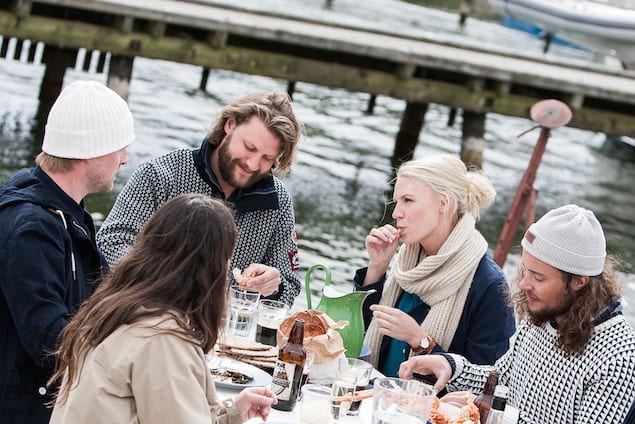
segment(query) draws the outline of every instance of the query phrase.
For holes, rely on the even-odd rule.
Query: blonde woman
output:
[[[478,363],[493,363],[508,347],[508,339],[515,329],[513,312],[506,304],[507,284],[504,274],[488,253],[488,243],[474,226],[480,209],[493,203],[496,192],[487,177],[476,169],[468,169],[462,161],[450,155],[436,155],[406,162],[398,169],[393,198],[395,224],[372,229],[364,241],[370,258],[368,267],[357,271],[354,281],[358,290],[378,289],[366,300],[365,319],[368,326],[365,343],[371,350],[370,360],[384,375],[397,376],[400,364],[411,356],[438,351],[458,352]]]

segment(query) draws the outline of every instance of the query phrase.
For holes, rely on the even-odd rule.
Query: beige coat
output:
[[[211,377],[201,347],[178,337],[147,327],[157,322],[156,318],[151,321],[119,328],[88,354],[80,375],[79,382],[70,392],[69,397],[64,404],[56,403],[50,422],[56,424],[89,423],[93,424],[108,423],[124,424],[143,423],[232,424],[241,422],[239,412],[233,407],[227,408],[219,403]],[[173,319],[159,325],[164,328],[177,325]]]

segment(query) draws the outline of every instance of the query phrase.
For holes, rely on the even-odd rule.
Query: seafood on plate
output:
[[[480,418],[478,407],[473,403],[474,395],[470,392],[456,392],[451,394],[447,402],[442,399],[435,398],[429,417],[430,421],[434,424],[479,424]]]

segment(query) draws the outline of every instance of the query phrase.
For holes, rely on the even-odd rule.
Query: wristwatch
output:
[[[412,352],[416,354],[428,354],[433,350],[437,343],[436,342],[431,336],[428,335],[422,339],[421,340],[419,345],[411,348]]]

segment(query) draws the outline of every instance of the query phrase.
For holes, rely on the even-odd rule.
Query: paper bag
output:
[[[316,365],[328,363],[335,361],[345,350],[342,338],[336,329],[343,328],[348,325],[348,321],[340,321],[336,323],[327,315],[321,311],[311,309],[297,312],[288,317],[280,324],[277,336],[277,344],[280,346],[287,341],[291,329],[296,318],[305,320],[304,329],[304,345],[306,349],[314,352],[315,356],[313,364]]]

